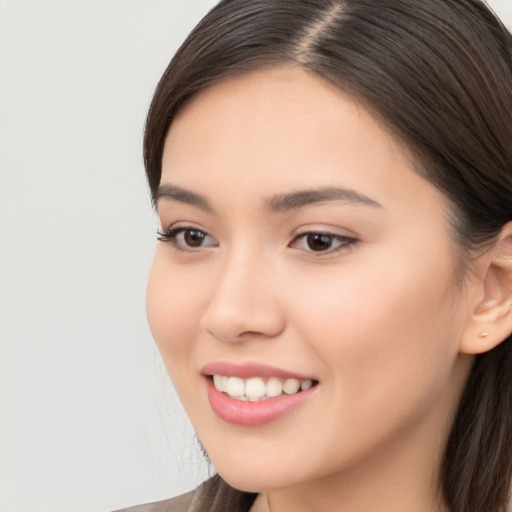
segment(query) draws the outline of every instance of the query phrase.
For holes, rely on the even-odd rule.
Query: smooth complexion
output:
[[[479,281],[468,278],[462,287],[457,280],[457,263],[448,221],[448,206],[443,194],[416,173],[409,153],[364,108],[334,86],[300,69],[290,69],[256,72],[228,79],[202,92],[182,110],[170,128],[165,145],[158,213],[167,240],[158,243],[148,287],[147,307],[150,326],[169,373],[186,410],[217,471],[234,487],[261,493],[253,510],[366,512],[442,510],[433,493],[443,444],[473,358],[460,351],[474,305],[482,293]],[[219,416],[209,399],[211,365],[235,373],[251,367],[306,377],[317,383],[299,404],[258,425],[237,424]],[[323,200],[311,193],[296,195],[303,191],[322,191]]]

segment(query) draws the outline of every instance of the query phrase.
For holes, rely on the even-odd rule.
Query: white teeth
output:
[[[292,378],[284,380],[274,377],[269,378],[266,383],[263,378],[255,377],[246,379],[242,379],[237,377],[229,377],[221,375],[213,375],[213,381],[215,388],[219,391],[227,393],[232,398],[244,401],[257,401],[279,396],[283,393],[290,395],[297,393],[300,390],[304,391],[310,389],[313,385],[313,381],[309,379],[304,380],[300,380]]]
[[[267,383],[266,386],[266,395],[269,397],[275,397],[281,395],[283,389],[283,385],[281,380],[277,378],[270,378]]]
[[[220,375],[214,375],[213,378],[214,384],[216,388],[216,389],[220,390],[225,391],[223,384],[224,377]]]
[[[295,394],[300,388],[300,381],[296,379],[288,379],[284,382],[283,386],[283,390],[286,394],[290,395],[291,394]]]
[[[306,390],[312,387],[313,382],[311,381],[313,380],[303,380],[305,381],[301,381],[301,390],[305,391]]]
[[[234,398],[242,396],[245,394],[245,384],[243,379],[236,377],[229,377],[227,380],[226,392],[230,397]]]
[[[266,393],[266,386],[264,381],[260,378],[250,378],[245,381],[245,395],[252,398],[252,397],[257,398],[263,397]]]

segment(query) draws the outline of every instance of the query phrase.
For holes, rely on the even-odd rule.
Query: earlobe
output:
[[[461,341],[460,352],[468,354],[474,354],[483,353],[491,350],[507,338],[512,332],[512,222],[508,222],[502,229],[493,249],[483,256],[485,266],[480,283],[481,293],[478,301],[472,310]]]

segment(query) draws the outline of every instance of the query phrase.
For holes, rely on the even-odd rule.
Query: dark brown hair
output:
[[[200,91],[226,77],[251,70],[287,66],[299,66],[331,81],[363,104],[387,126],[414,154],[418,173],[439,188],[449,199],[452,206],[452,225],[457,245],[467,264],[476,252],[494,242],[501,228],[512,219],[512,36],[485,3],[478,0],[278,0],[223,0],[196,27],[176,54],[159,82],[148,114],[144,143],[144,157],[150,189],[154,201],[160,181],[164,140],[173,119],[187,101]],[[506,509],[512,475],[512,341],[510,337],[490,352],[477,356],[452,426],[441,467],[441,497],[452,512],[498,512]],[[254,497],[232,489],[217,477],[205,491],[209,510],[247,510]],[[221,499],[216,506],[207,496],[214,490]]]

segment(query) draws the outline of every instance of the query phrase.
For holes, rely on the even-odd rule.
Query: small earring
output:
[[[488,335],[488,332],[481,332],[480,335],[481,338],[485,338],[488,337],[489,333]]]

